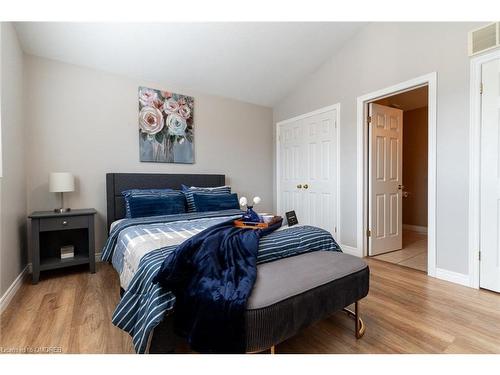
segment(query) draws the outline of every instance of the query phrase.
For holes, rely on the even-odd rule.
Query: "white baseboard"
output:
[[[470,282],[470,278],[468,274],[463,274],[443,269],[437,268],[436,269],[436,273],[435,277],[439,279],[447,281],[465,286],[470,287],[471,287]]]
[[[347,254],[353,255],[358,257],[362,257],[362,256],[356,247],[348,246],[349,245],[340,244],[340,246],[343,252]]]
[[[4,294],[0,299],[0,315],[5,310],[21,286],[24,279],[29,273],[30,265],[27,265],[21,272],[13,282]]]
[[[428,228],[424,226],[412,225],[407,224],[403,224],[403,229],[414,231],[419,233],[423,233],[427,234],[428,230]]]

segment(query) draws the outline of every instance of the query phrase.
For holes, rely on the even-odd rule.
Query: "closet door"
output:
[[[336,169],[337,159],[336,146],[337,142],[336,137],[336,114],[334,110],[323,113],[306,118],[304,121],[305,161],[306,159],[305,177],[302,189],[304,194],[305,214],[305,220],[308,224],[322,228],[334,234],[336,233],[336,215],[337,209],[336,204],[337,200],[336,193]]]
[[[304,180],[305,158],[305,152],[303,136],[303,121],[295,121],[280,125],[278,129],[279,151],[280,164],[278,165],[279,181],[279,187],[278,196],[280,211],[278,214],[284,217],[285,212],[294,210],[301,224],[305,216],[302,192],[302,185]]]
[[[480,287],[500,292],[500,161],[500,70],[500,59],[483,64],[482,71],[483,92],[481,106],[481,168],[480,173],[481,177],[480,188],[480,221],[481,225],[480,242],[481,259],[480,264]]]
[[[279,206],[278,214],[283,215],[288,211],[295,210],[299,223],[321,227],[335,235],[337,226],[337,199],[336,178],[337,174],[336,167],[337,163],[336,110],[327,111],[304,117],[296,121],[286,121],[278,126],[279,156],[278,172],[279,182],[278,198]]]

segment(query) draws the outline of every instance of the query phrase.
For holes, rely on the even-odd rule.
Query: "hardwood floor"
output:
[[[365,335],[361,340],[355,340],[353,332],[353,322],[345,313],[339,312],[307,329],[276,347],[276,353],[500,353],[500,295],[483,290],[475,290],[428,277],[424,273],[370,258],[371,278],[370,293],[360,304],[362,317],[367,327]],[[61,347],[62,353],[132,353],[133,349],[128,335],[112,325],[110,318],[118,299],[118,277],[110,265],[99,263],[97,274],[89,274],[84,268],[69,274],[59,272],[42,278],[38,285],[32,285],[26,281],[0,319],[0,349],[47,347]]]

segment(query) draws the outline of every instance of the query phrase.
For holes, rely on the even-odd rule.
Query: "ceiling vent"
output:
[[[500,46],[500,22],[495,22],[469,32],[469,57],[483,52]]]

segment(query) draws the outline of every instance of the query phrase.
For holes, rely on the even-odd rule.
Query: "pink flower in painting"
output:
[[[150,135],[153,135],[161,131],[164,125],[162,113],[155,107],[145,107],[140,110],[139,116],[139,126],[142,131]]]
[[[140,103],[144,106],[148,106],[152,105],[154,101],[158,100],[158,95],[156,91],[152,89],[146,88],[141,88],[139,94],[139,99]]]
[[[167,99],[171,98],[173,94],[170,92],[166,91],[162,91],[160,92],[163,97]]]
[[[191,109],[186,105],[184,105],[179,108],[178,112],[181,117],[187,120],[190,116],[191,114]]]
[[[180,98],[178,101],[179,106],[182,106],[186,104],[186,102],[185,98]]]
[[[163,111],[164,106],[164,102],[158,99],[156,99],[151,105],[156,108],[160,111]]]
[[[179,109],[179,105],[176,100],[171,99],[169,99],[164,102],[163,110],[168,114],[177,112]]]

